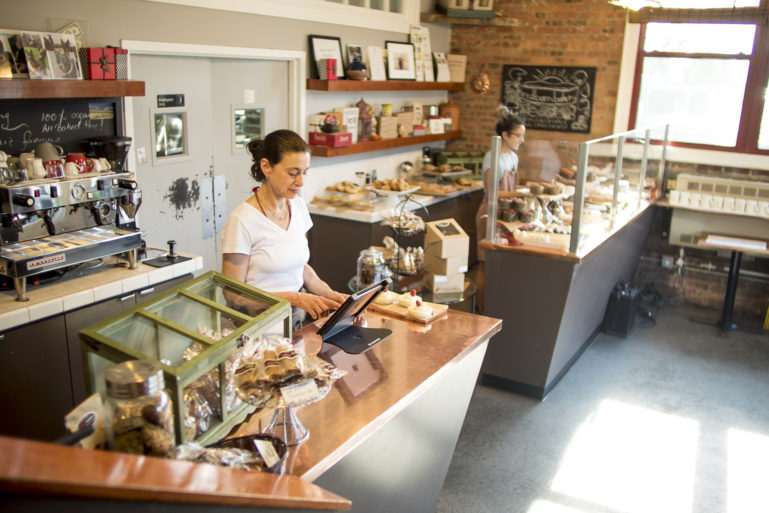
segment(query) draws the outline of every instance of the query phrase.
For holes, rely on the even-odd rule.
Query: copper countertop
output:
[[[455,365],[501,330],[502,320],[462,312],[450,309],[447,316],[425,326],[417,323],[400,321],[369,312],[365,314],[369,327],[381,327],[391,329],[393,334],[361,355],[350,355],[327,343],[321,347],[316,325],[306,326],[300,333],[304,338],[306,351],[313,353],[320,347],[320,356],[347,371],[347,375],[338,381],[326,398],[319,402],[295,409],[299,419],[310,431],[310,439],[300,446],[290,449],[286,467],[286,472],[312,482],[340,460],[356,446],[375,432],[443,376]],[[253,415],[237,428],[232,436],[240,436],[257,432],[269,422],[272,410]]]
[[[388,318],[372,313],[365,314],[369,326],[390,328],[394,333],[362,355],[349,355],[331,345],[322,345],[312,324],[301,331],[308,352],[317,352],[348,372],[322,401],[296,409],[299,418],[310,431],[310,438],[302,445],[289,449],[285,476],[257,473],[209,465],[60,446],[0,436],[0,492],[43,493],[67,496],[198,503],[236,504],[263,507],[285,507],[321,509],[348,509],[351,502],[311,483],[441,379],[465,358],[477,350],[483,350],[487,341],[502,328],[502,320],[449,310],[448,315],[427,326]],[[256,433],[273,411],[267,410],[251,416],[233,432],[233,436]]]

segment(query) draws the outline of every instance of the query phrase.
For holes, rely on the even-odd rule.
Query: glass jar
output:
[[[108,369],[106,376],[107,398],[105,408],[105,416],[109,448],[119,452],[160,456],[167,456],[175,447],[175,438],[172,405],[168,395],[165,391],[162,368],[156,363],[144,360],[132,360],[117,364]]]
[[[377,282],[385,278],[384,272],[385,266],[385,262],[381,252],[373,246],[361,251],[357,261],[357,282],[358,288],[362,288]]]

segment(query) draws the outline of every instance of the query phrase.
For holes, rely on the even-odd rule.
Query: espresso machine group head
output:
[[[27,181],[0,185],[0,273],[13,278],[18,301],[26,301],[26,277],[119,253],[128,252],[131,269],[136,267],[136,251],[141,245],[141,236],[135,221],[136,212],[141,203],[141,193],[132,174],[123,172],[113,173],[86,173],[69,178],[53,178]]]

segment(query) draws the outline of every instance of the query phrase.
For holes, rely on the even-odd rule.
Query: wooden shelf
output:
[[[433,134],[421,136],[414,136],[402,138],[384,139],[377,141],[371,141],[358,143],[342,147],[331,147],[314,145],[310,146],[312,156],[333,157],[388,149],[413,145],[418,145],[437,141],[455,139],[462,136],[462,130],[455,130],[441,134]]]
[[[0,99],[31,99],[54,98],[100,98],[134,96],[145,96],[145,85],[144,81],[124,80],[106,80],[102,81],[90,80],[44,80],[15,79],[11,80],[0,80]]]
[[[504,18],[500,17],[488,18],[476,18],[468,17],[448,16],[437,13],[421,13],[420,18],[421,22],[435,23],[457,25],[488,26],[511,27],[515,27],[520,25],[520,20],[513,18]]]
[[[329,80],[307,79],[306,90],[323,91],[331,92],[336,91],[383,91],[426,90],[441,90],[456,91],[464,89],[464,82],[435,82],[391,80],[385,81],[371,81],[367,80],[363,81],[353,80]]]

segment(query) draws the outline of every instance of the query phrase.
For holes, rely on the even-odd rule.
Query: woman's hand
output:
[[[322,297],[314,294],[309,293],[297,292],[295,301],[292,301],[293,306],[299,307],[307,312],[313,319],[317,319],[325,314],[328,310],[336,310],[341,306],[341,302],[336,300]],[[342,295],[337,293],[340,297]]]

